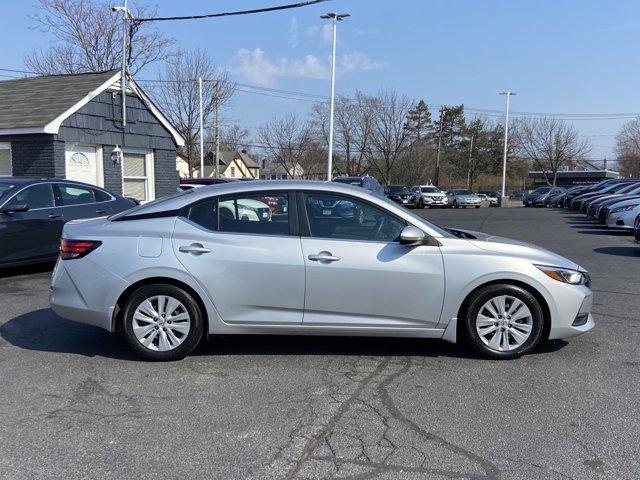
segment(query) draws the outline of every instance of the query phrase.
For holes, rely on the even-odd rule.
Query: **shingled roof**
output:
[[[31,77],[0,81],[0,135],[39,133],[57,134],[62,122],[103,91],[119,83],[120,77],[120,70],[110,70],[102,72]],[[184,145],[184,139],[168,119],[154,104],[133,79],[128,79],[126,88],[143,101],[153,114],[172,135],[177,145]]]
[[[97,89],[117,74],[117,70],[96,73],[89,73],[73,75],[57,75],[25,78],[0,81],[0,130],[9,129],[43,128],[79,102],[91,92]]]

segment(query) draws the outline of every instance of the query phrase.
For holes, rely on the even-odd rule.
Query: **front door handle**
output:
[[[59,214],[53,213],[49,213],[47,217],[50,219],[55,219],[61,217],[61,215]]]
[[[179,251],[183,253],[188,253],[194,255],[200,255],[205,254],[211,252],[211,250],[198,243],[182,246],[179,247]]]
[[[333,256],[330,252],[324,251],[321,252],[317,254],[309,254],[308,259],[312,261],[317,261],[321,263],[329,263],[341,260],[341,258],[336,256]]]

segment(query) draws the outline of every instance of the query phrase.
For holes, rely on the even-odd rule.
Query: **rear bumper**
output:
[[[51,278],[49,300],[52,310],[61,317],[73,321],[99,327],[110,331],[114,331],[113,316],[115,305],[115,300],[111,298],[114,291],[122,291],[128,286],[128,282],[100,267],[87,259],[83,259],[62,261],[58,259]],[[79,285],[72,280],[75,278],[89,278],[93,280]]]

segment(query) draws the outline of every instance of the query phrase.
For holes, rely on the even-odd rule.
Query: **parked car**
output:
[[[586,185],[581,188],[567,194],[564,203],[564,208],[572,209],[572,202],[577,196],[604,188],[606,186],[615,183],[616,181],[615,179],[611,179],[602,181],[596,184]]]
[[[63,179],[46,179],[11,177],[2,177],[0,181],[0,268],[4,267],[51,262],[57,258],[61,232],[65,221],[102,216],[121,212],[135,206],[134,202],[95,186]]]
[[[371,176],[366,175],[364,176],[341,176],[333,178],[332,181],[340,183],[348,184],[366,189],[373,193],[377,195],[384,196],[384,192],[383,188],[380,184],[375,178]]]
[[[500,195],[497,192],[493,191],[480,191],[477,196],[484,195],[485,198],[482,200],[488,202],[490,206],[497,206],[498,204],[498,199]]]
[[[578,186],[574,186],[569,188],[564,192],[554,198],[550,203],[552,207],[556,207],[560,208],[564,207],[565,203],[570,195],[573,195],[580,191],[588,187],[581,185]]]
[[[633,183],[616,193],[596,197],[586,202],[586,210],[587,220],[592,221],[598,221],[600,208],[606,206],[616,203],[622,200],[631,199],[640,194],[640,183]]]
[[[517,201],[521,201],[524,199],[525,193],[526,192],[514,192],[508,197],[512,200]]]
[[[622,181],[615,180],[606,183],[605,185],[600,188],[588,188],[572,199],[569,205],[569,209],[581,211],[582,209],[583,203],[598,196],[614,193],[625,188],[631,182],[626,180]]]
[[[551,187],[540,187],[525,195],[522,201],[525,207],[533,207],[536,198],[541,195],[548,193],[551,189]]]
[[[425,206],[431,208],[437,207],[446,208],[448,201],[446,194],[433,185],[418,185],[411,188],[412,195],[417,208],[424,208]]]
[[[480,208],[481,204],[481,199],[476,195],[467,189],[453,189],[446,192],[447,198],[447,204],[454,208],[458,208],[460,207],[465,208],[468,206],[472,206],[476,208]]]
[[[533,206],[536,207],[541,206],[541,207],[550,205],[546,201],[551,197],[556,197],[554,196],[562,194],[567,191],[564,187],[552,187],[549,191],[538,196],[534,199]]]
[[[385,198],[335,182],[277,181],[237,183],[195,189],[106,218],[65,224],[60,256],[51,278],[50,303],[56,314],[71,320],[98,326],[112,332],[121,329],[130,347],[142,357],[155,360],[169,360],[184,357],[194,349],[204,335],[241,334],[371,335],[440,338],[452,342],[463,341],[489,358],[514,358],[530,351],[543,340],[570,337],[593,329],[591,278],[579,265],[547,250],[520,242],[475,232],[441,228]],[[220,206],[266,197],[286,198],[290,206],[287,214],[263,220],[222,216]],[[339,204],[349,211],[363,211],[362,216],[340,216]]]
[[[633,232],[636,243],[640,244],[640,214],[638,214],[634,222],[634,227]]]
[[[615,229],[619,229],[633,231],[635,219],[640,212],[640,198],[622,201],[611,206],[607,220],[607,227]]]
[[[415,205],[413,197],[411,193],[407,187],[402,185],[392,185],[384,188],[385,196],[395,202],[403,205],[409,207],[414,207]]]

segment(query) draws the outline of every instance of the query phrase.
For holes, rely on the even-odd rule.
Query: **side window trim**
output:
[[[405,225],[411,225],[407,220],[365,199],[362,199],[348,194],[322,191],[304,190],[300,190],[297,194],[299,215],[301,228],[301,237],[324,239],[335,241],[358,242],[389,244],[400,243],[396,240],[392,241],[347,239],[322,237],[313,237],[311,234],[310,224],[305,203],[305,195],[335,195],[363,203],[370,207],[378,210],[392,217]]]

